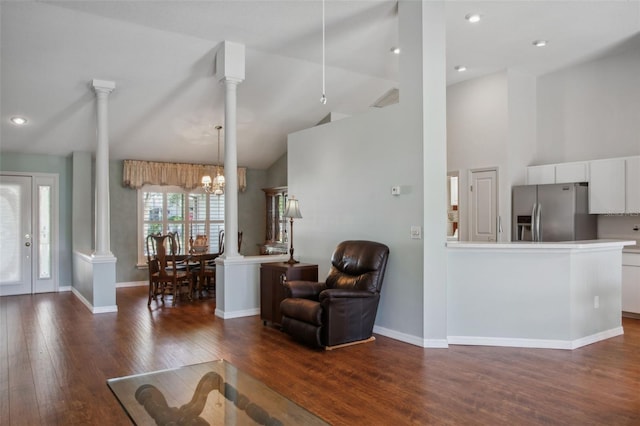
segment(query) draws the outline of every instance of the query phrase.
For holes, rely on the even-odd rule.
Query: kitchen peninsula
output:
[[[448,342],[453,344],[573,349],[615,336],[623,334],[621,319],[621,263],[623,246],[636,244],[634,241],[606,240],[561,242],[447,242],[448,279],[447,304]]]

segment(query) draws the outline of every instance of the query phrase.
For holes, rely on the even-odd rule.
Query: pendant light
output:
[[[219,196],[224,194],[225,180],[220,163],[220,133],[222,126],[218,125],[214,127],[218,132],[217,151],[216,174],[213,181],[209,175],[203,176],[201,181],[202,187],[205,192],[213,194]]]

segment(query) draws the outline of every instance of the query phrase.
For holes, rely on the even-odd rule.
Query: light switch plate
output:
[[[411,226],[410,233],[411,240],[412,239],[422,239],[422,233],[421,226]]]

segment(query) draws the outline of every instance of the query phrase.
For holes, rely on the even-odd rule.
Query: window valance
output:
[[[204,175],[215,176],[216,172],[216,165],[210,165],[178,163],[155,162],[132,160],[124,160],[123,182],[123,186],[138,189],[147,184],[158,185],[173,185],[188,189],[193,189],[201,186],[201,180]],[[246,168],[237,168],[238,180],[238,187],[240,191],[246,190]],[[221,168],[224,174],[224,169]]]

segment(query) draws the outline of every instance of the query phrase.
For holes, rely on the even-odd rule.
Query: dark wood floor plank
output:
[[[20,298],[16,304],[7,304],[7,343],[8,353],[7,357],[9,398],[9,414],[10,424],[37,425],[41,423],[39,416],[37,400],[35,390],[35,384],[28,352],[27,335],[32,324],[32,315],[27,314],[34,308],[29,298]]]
[[[263,326],[258,317],[222,320],[214,316],[215,302],[212,298],[180,303],[175,306],[152,303],[150,310],[146,304],[146,287],[117,289],[118,313],[92,315],[71,293],[0,297],[0,392],[0,420],[2,425],[45,424],[94,424],[129,425],[130,421],[106,385],[106,379],[171,368],[223,358],[285,396],[335,425],[385,424],[405,425],[537,425],[541,424],[640,425],[640,320],[623,319],[626,334],[573,351],[459,346],[452,346],[448,349],[424,349],[380,336],[375,342],[327,352],[314,350],[298,344],[276,329]]]

